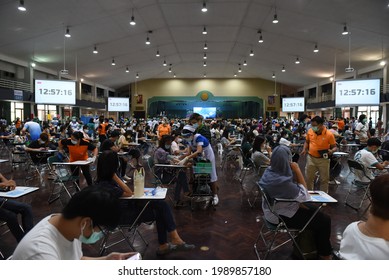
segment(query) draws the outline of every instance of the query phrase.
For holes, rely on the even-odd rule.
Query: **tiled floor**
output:
[[[186,252],[174,252],[164,257],[164,259],[252,259],[256,258],[253,248],[254,241],[257,236],[260,224],[255,220],[261,213],[259,201],[251,208],[247,202],[245,195],[242,199],[240,184],[235,178],[237,171],[231,166],[226,165],[223,171],[218,166],[218,172],[220,188],[220,203],[214,211],[211,207],[207,210],[197,209],[193,211],[188,207],[173,210],[177,225],[178,232],[185,241],[196,245],[196,249]],[[348,169],[347,164],[344,159],[342,172],[338,179],[341,183],[338,188],[334,185],[330,185],[330,194],[340,202],[328,205],[321,210],[332,217],[332,234],[331,239],[334,249],[338,249],[342,232],[348,224],[359,219],[359,213],[344,204],[344,199],[353,178]],[[47,201],[50,191],[50,180],[45,179],[40,183],[37,176],[34,180],[26,181],[28,185],[39,186],[41,190],[20,200],[30,203],[33,207],[35,223],[50,213],[58,212],[62,207],[60,199],[49,205]],[[140,230],[149,244],[146,248],[138,237],[135,242],[136,249],[143,253],[144,259],[158,259],[155,253],[157,246],[157,234],[153,225],[142,225]],[[20,184],[25,184],[26,172],[21,165],[11,171],[10,163],[1,163],[1,172],[8,177],[12,176]],[[16,245],[15,239],[8,233],[0,237],[0,249],[7,257],[12,253]],[[291,259],[292,246],[289,244],[270,256],[271,259]],[[84,251],[86,255],[98,255],[98,245],[93,246],[86,246]],[[245,181],[246,189],[255,188],[255,177],[249,174]],[[128,251],[129,247],[122,243],[111,249],[118,251]],[[7,158],[7,153],[2,150],[0,158]],[[304,167],[304,157],[300,161],[300,165]]]

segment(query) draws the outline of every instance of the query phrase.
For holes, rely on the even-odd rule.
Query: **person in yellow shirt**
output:
[[[158,138],[160,141],[162,137],[164,135],[170,135],[171,133],[171,127],[168,122],[167,119],[168,118],[163,118],[162,123],[158,126],[157,130]]]
[[[306,166],[305,170],[307,181],[307,185],[309,190],[313,190],[315,174],[318,170],[320,177],[320,189],[323,191],[328,192],[328,186],[330,171],[330,157],[337,149],[334,135],[324,126],[324,119],[316,115],[311,121],[311,127],[308,131],[304,145],[301,155],[305,155],[308,153],[306,162]]]

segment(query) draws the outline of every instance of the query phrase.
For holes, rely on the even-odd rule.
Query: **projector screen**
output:
[[[282,98],[282,112],[304,112],[305,110],[305,98],[303,97],[295,97],[293,98]]]
[[[42,104],[55,104],[76,105],[76,81],[50,80],[35,80],[35,103]]]
[[[115,98],[109,97],[108,100],[108,111],[111,112],[129,112],[130,110],[130,105],[129,107],[130,101],[129,103],[129,98]]]
[[[216,107],[193,107],[193,112],[201,115],[205,118],[216,118]]]
[[[340,107],[362,105],[379,105],[380,101],[380,79],[368,79],[366,80],[342,80],[336,81],[336,88],[335,105]]]

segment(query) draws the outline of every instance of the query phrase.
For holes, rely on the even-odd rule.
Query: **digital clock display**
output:
[[[305,110],[305,101],[304,97],[297,97],[293,98],[282,98],[282,111],[285,112],[304,112]]]
[[[108,111],[111,112],[129,112],[130,110],[130,105],[129,107],[130,101],[129,103],[129,98],[115,98],[109,97],[108,100]]]
[[[76,81],[48,80],[35,80],[35,102],[39,104],[55,104],[76,105]]]
[[[366,80],[346,80],[336,81],[336,97],[335,95],[336,106],[343,107],[347,106],[370,105],[379,105],[380,99],[380,79],[368,79]]]

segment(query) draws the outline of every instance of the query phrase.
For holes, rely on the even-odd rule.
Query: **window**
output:
[[[11,102],[11,121],[12,121],[19,117],[21,121],[22,120],[24,119],[24,103],[18,102]]]

